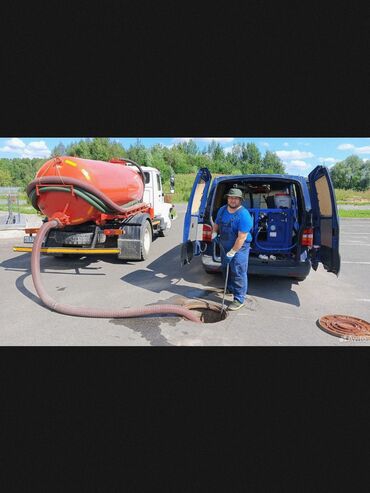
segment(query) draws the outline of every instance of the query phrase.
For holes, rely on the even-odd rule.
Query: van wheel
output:
[[[144,221],[146,222],[141,226],[141,260],[145,260],[148,258],[151,246],[152,240],[152,229],[150,224],[148,221]]]
[[[301,282],[305,280],[307,278],[303,277],[295,277],[294,280],[298,281],[296,282]]]

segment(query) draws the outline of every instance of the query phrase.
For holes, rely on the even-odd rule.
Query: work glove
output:
[[[225,257],[225,263],[226,265],[230,264],[234,257],[236,253],[236,251],[232,249],[228,251]]]

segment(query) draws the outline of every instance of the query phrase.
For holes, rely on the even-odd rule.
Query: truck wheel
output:
[[[150,224],[148,221],[144,221],[146,222],[141,226],[142,231],[141,232],[141,260],[145,260],[148,258],[151,246],[152,240],[152,229]]]

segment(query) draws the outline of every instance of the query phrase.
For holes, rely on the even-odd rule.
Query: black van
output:
[[[222,176],[213,180],[208,168],[200,168],[194,182],[184,221],[183,242],[181,253],[182,264],[190,263],[193,256],[201,256],[203,267],[209,273],[220,271],[221,263],[219,246],[211,243],[212,226],[220,207],[226,203],[225,193],[234,186],[243,191],[243,205],[249,210],[254,220],[248,270],[249,274],[281,276],[303,281],[312,269],[317,270],[320,261],[327,271],[338,275],[340,270],[339,239],[339,219],[333,186],[327,167],[318,166],[305,178],[300,176],[277,174],[262,174]]]

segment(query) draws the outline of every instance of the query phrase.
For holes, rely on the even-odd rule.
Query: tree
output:
[[[266,151],[264,157],[262,161],[262,167],[263,173],[285,174],[286,172],[283,163],[276,153],[275,153],[271,151]]]
[[[67,155],[90,159],[108,161],[113,158],[124,157],[125,155],[125,150],[119,142],[112,141],[108,138],[94,138],[92,139],[83,139],[78,142],[70,144],[65,151]]]
[[[342,161],[335,164],[330,170],[330,174],[335,188],[359,190],[366,190],[370,185],[370,161],[363,162],[362,159],[355,155],[351,155]]]
[[[165,158],[167,165],[173,169],[175,173],[180,173],[185,174],[194,172],[195,167],[191,163],[191,158],[186,154],[176,147],[171,148],[165,151]]]
[[[191,139],[190,140],[186,142],[182,142],[176,145],[177,148],[186,154],[191,155],[197,155],[199,152],[199,150],[195,141]]]
[[[61,142],[52,150],[51,155],[51,157],[63,156],[66,155],[66,149],[63,143]]]
[[[225,156],[224,151],[222,147],[219,142],[212,140],[212,141],[208,146],[207,153],[213,160],[220,161],[224,160]]]
[[[81,140],[78,142],[74,142],[69,145],[66,149],[66,154],[70,156],[74,156],[83,158],[87,159],[91,159],[92,158],[90,150],[90,143],[89,139],[83,139],[85,140]]]
[[[370,160],[367,160],[364,164],[361,174],[360,180],[359,183],[359,189],[362,190],[366,190],[370,188]]]
[[[261,154],[257,146],[253,143],[249,143],[245,144],[243,142],[241,150],[241,159],[245,162],[249,163],[253,165],[258,166],[261,164]]]
[[[0,186],[11,186],[12,184],[12,178],[9,170],[5,168],[1,167],[0,168]]]

